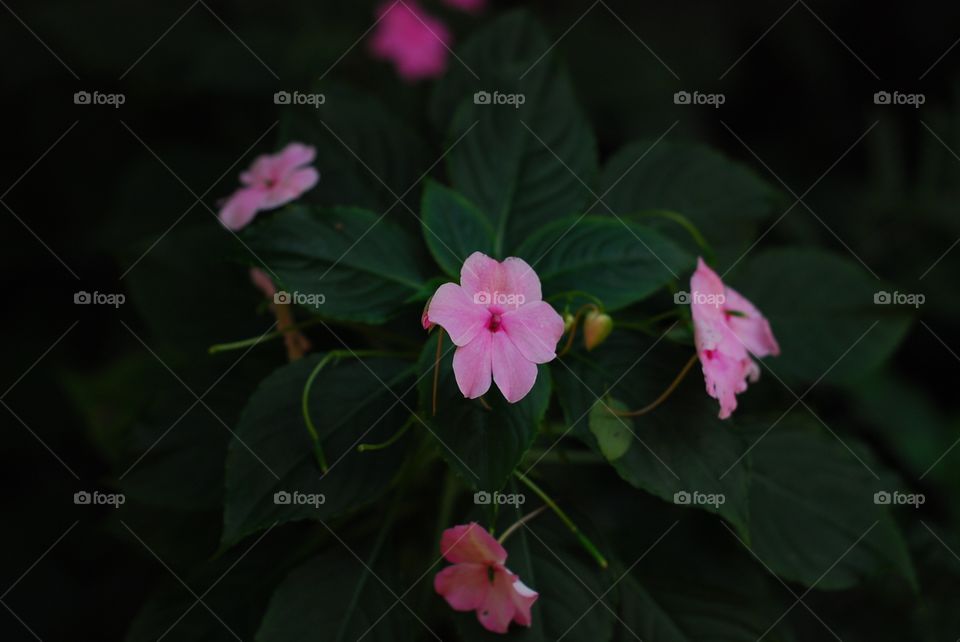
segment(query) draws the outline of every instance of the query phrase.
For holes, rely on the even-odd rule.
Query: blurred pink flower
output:
[[[483,10],[487,4],[487,0],[444,0],[445,3],[450,6],[469,13],[477,13]]]
[[[528,587],[514,574],[504,566],[507,556],[505,549],[485,530],[473,521],[466,525],[459,525],[444,531],[441,541],[441,553],[452,565],[443,569],[435,576],[434,585],[435,591],[446,599],[449,605],[456,611],[476,611],[478,620],[487,630],[497,633],[506,633],[511,621],[528,628],[531,624],[531,607],[538,598],[539,594]]]
[[[293,141],[277,154],[259,156],[247,171],[240,175],[240,181],[244,186],[237,190],[224,202],[219,214],[222,224],[231,230],[239,230],[251,222],[258,212],[278,207],[295,199],[315,186],[319,179],[318,170],[308,166],[315,158],[315,148]]]
[[[698,267],[691,279],[690,300],[697,352],[702,365],[708,394],[720,402],[720,419],[727,419],[737,407],[736,395],[747,390],[747,381],[756,382],[761,371],[750,355],[760,358],[770,355],[777,356],[780,350],[768,321],[753,304],[732,289],[725,286],[720,277],[699,258]]]
[[[522,259],[511,257],[501,263],[479,252],[475,252],[465,262],[461,271],[460,285],[447,283],[440,286],[430,301],[425,322],[436,324],[444,328],[457,348],[453,358],[453,369],[459,388],[466,398],[478,398],[487,392],[493,379],[509,403],[515,403],[527,395],[534,385],[538,373],[537,365],[554,360],[556,346],[564,330],[563,318],[542,298],[540,281],[533,269]]]
[[[426,13],[415,0],[389,0],[380,5],[377,11],[379,21],[370,42],[370,48],[373,56],[392,62],[401,78],[409,82],[440,76],[446,69],[448,47],[452,40],[451,33],[442,21]]]

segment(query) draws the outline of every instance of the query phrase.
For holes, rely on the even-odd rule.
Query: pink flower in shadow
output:
[[[409,82],[440,76],[446,69],[449,45],[452,41],[451,33],[442,21],[428,14],[413,0],[396,0],[382,3],[377,11],[379,21],[369,43],[370,50],[375,57],[392,62],[401,78]]]

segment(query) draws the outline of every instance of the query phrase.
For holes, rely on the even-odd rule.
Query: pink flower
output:
[[[259,211],[272,209],[294,200],[315,186],[319,179],[318,170],[308,166],[315,158],[315,148],[293,141],[276,155],[261,155],[254,162],[248,171],[240,174],[240,181],[244,186],[233,193],[223,205],[220,211],[220,220],[229,229],[238,230],[250,223]]]
[[[449,605],[456,611],[476,611],[478,620],[487,630],[497,633],[506,633],[511,621],[528,628],[531,624],[531,607],[538,598],[538,593],[529,588],[514,574],[504,566],[507,556],[505,549],[483,528],[474,522],[466,525],[459,525],[444,531],[441,541],[442,555],[454,565],[445,568],[436,575],[434,582],[435,591],[446,599]]]
[[[370,48],[373,56],[392,62],[403,79],[412,81],[439,76],[446,70],[449,43],[453,40],[452,36],[444,23],[424,12],[415,0],[388,0],[377,9],[379,21],[370,42]]]
[[[522,259],[511,257],[501,263],[479,252],[475,252],[465,262],[461,271],[460,286],[450,282],[440,286],[430,301],[425,322],[436,324],[444,328],[457,348],[453,358],[453,369],[459,388],[465,397],[473,399],[486,394],[493,379],[509,403],[520,401],[532,388],[538,374],[537,364],[549,362],[556,357],[555,349],[564,329],[563,319],[542,297],[540,281],[533,269]]]
[[[727,419],[737,407],[736,395],[747,390],[747,381],[756,382],[761,370],[751,357],[778,356],[780,350],[769,323],[754,305],[731,288],[725,286],[718,275],[706,265],[702,259],[698,259],[698,267],[691,279],[691,307],[697,353],[701,362],[708,394],[720,402],[719,418]]]
[[[447,5],[469,13],[477,13],[485,8],[488,0],[444,0]]]

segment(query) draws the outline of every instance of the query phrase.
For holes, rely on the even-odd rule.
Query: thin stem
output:
[[[384,442],[373,444],[361,444],[357,446],[357,452],[376,451],[385,449],[399,441],[412,426],[416,420],[416,416],[411,415],[403,425],[397,432]]]
[[[532,520],[549,507],[544,505],[522,517],[506,529],[500,536],[497,541],[502,545],[508,537],[521,526],[527,522]]]
[[[564,356],[571,348],[581,319],[584,313],[589,310],[600,311],[600,309],[596,304],[589,303],[582,306],[577,312],[571,325],[568,335],[567,341],[562,350],[557,354],[557,358]]]
[[[514,475],[522,482],[530,488],[557,516],[568,528],[592,557],[596,560],[600,567],[604,569],[608,567],[608,562],[593,543],[586,537],[569,517],[557,504],[551,497],[530,479],[518,471],[514,471]]]
[[[267,334],[262,336],[233,342],[212,345],[208,349],[208,354],[213,354],[241,349],[267,341],[282,337],[289,333],[321,323],[324,320],[320,318],[313,318],[300,323],[291,325],[287,327]]]
[[[544,299],[548,301],[562,297],[566,298],[568,302],[577,296],[578,296],[592,300],[595,304],[603,306],[602,300],[587,292],[578,290],[573,290],[569,291],[565,291],[554,294]]]
[[[646,406],[634,411],[618,411],[608,407],[609,412],[617,416],[624,417],[632,417],[644,415],[657,407],[667,399],[676,389],[697,361],[698,355],[695,353],[688,361],[680,372],[675,378],[664,392],[655,400]]]

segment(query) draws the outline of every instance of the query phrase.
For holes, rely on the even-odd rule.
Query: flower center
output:
[[[493,333],[500,331],[502,325],[501,314],[497,313],[491,313],[491,315],[487,325],[488,330]]]

